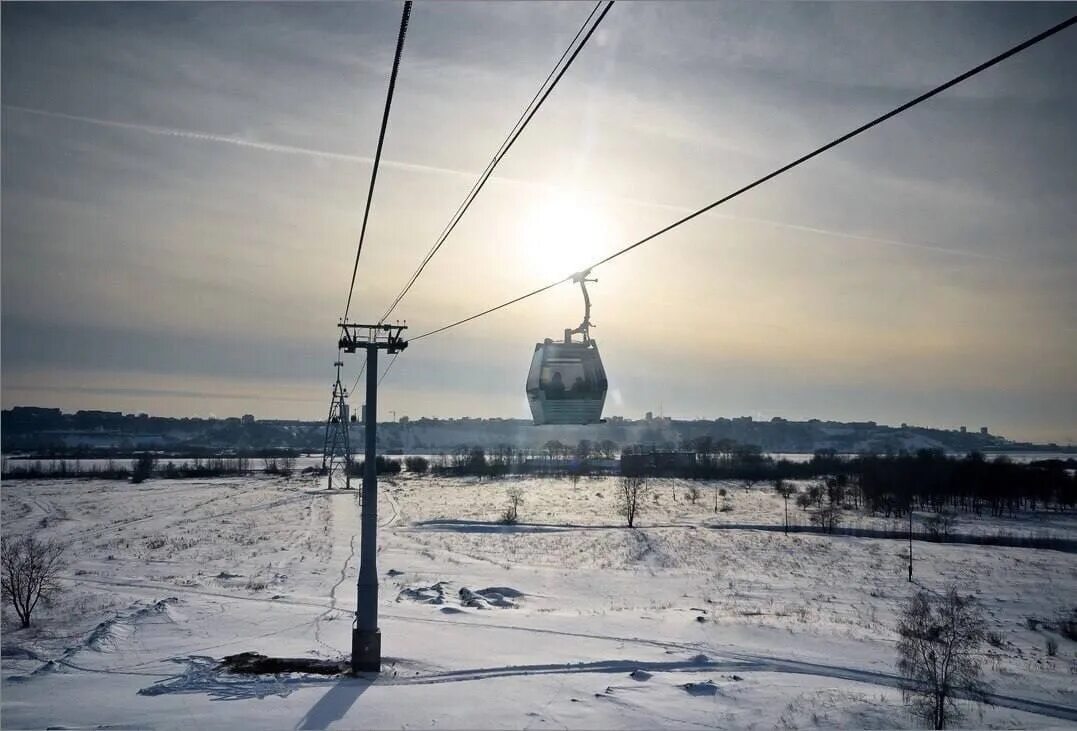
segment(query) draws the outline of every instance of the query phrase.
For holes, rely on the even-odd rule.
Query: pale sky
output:
[[[399,3],[2,4],[2,403],[192,415],[322,418],[328,409],[338,319],[344,307],[399,20]],[[856,419],[990,429],[1012,438],[1077,442],[1077,83],[1077,30],[1071,29],[595,272],[593,322],[611,386],[605,413],[639,418],[647,409],[680,418],[732,416]],[[416,335],[561,278],[1077,12],[1077,3],[632,3],[618,3],[397,312]],[[355,319],[375,320],[403,285],[590,10],[590,3],[416,3],[403,57],[353,308]],[[534,344],[580,322],[579,290],[564,286],[413,346],[398,359],[380,394],[382,415],[527,417],[524,382]],[[362,359],[346,355],[349,385]]]

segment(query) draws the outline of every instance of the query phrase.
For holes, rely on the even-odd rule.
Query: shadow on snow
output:
[[[218,659],[206,656],[191,656],[184,658],[173,658],[171,662],[185,665],[183,671],[168,677],[138,691],[138,695],[149,696],[180,694],[205,694],[213,700],[236,700],[259,699],[273,696],[286,697],[296,690],[304,687],[332,685],[338,679],[295,674],[266,676],[254,676],[233,674],[221,668]]]
[[[613,530],[624,531],[629,529],[625,524],[612,525],[608,524],[534,523],[520,522],[513,524],[497,522],[460,519],[433,519],[424,521],[415,521],[412,527],[431,530],[467,533],[548,533],[574,531],[603,530]],[[649,524],[642,527],[651,528],[684,528],[695,529],[700,526],[689,524],[681,524],[667,523],[665,524]]]

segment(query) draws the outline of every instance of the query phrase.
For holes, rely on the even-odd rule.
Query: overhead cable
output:
[[[392,368],[396,361],[398,356],[399,356],[399,352],[393,354],[393,356],[380,377],[377,384],[379,387]]]
[[[351,279],[347,300],[342,321],[346,323],[354,291],[360,256],[362,250],[374,192],[392,101],[412,4],[411,0],[407,0],[404,4],[395,52],[377,145],[372,167],[371,177]]]
[[[953,78],[870,121],[717,200],[683,217],[645,237],[595,262],[581,271],[585,272],[606,263],[739,196],[837,146],[974,76],[1072,26],[1077,20],[1075,15]],[[544,292],[558,285],[574,279],[576,273],[478,313],[411,338],[412,342],[443,332],[497,311]]]
[[[438,252],[484,186],[501,160],[508,152],[579,54],[613,5],[613,0],[608,0],[597,19],[591,24],[592,19],[604,2],[597,3],[513,127],[450,220],[408,281],[378,321],[380,325],[388,318],[416,282],[429,262]]]

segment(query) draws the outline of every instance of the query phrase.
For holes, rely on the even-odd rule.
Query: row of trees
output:
[[[861,457],[852,462],[848,474],[856,478],[855,483],[866,508],[873,512],[900,513],[912,506],[941,513],[947,510],[980,513],[986,511],[995,516],[1036,508],[1067,510],[1077,507],[1077,477],[1070,466],[1060,460],[1049,460],[1025,464],[1014,463],[1002,456],[990,461],[975,453],[961,459],[949,458],[937,452],[922,450],[916,454],[885,458]]]
[[[553,459],[577,459],[582,460],[599,457],[606,459],[615,459],[620,453],[621,449],[618,443],[609,439],[594,441],[582,439],[575,445],[567,445],[557,440],[549,440],[544,446],[544,450],[537,454],[543,454]]]
[[[392,475],[399,474],[402,470],[402,465],[400,460],[395,460],[378,454],[375,459],[375,472],[379,475]],[[349,469],[349,474],[353,477],[362,477],[365,472],[365,461],[361,461],[352,462]]]
[[[610,464],[595,464],[596,457],[578,458],[575,451],[552,448],[545,450],[529,450],[506,445],[490,450],[479,447],[460,447],[450,453],[444,453],[433,458],[428,469],[434,474],[442,476],[461,476],[500,477],[508,475],[539,474],[552,474],[577,477],[590,474],[604,474],[611,471]]]
[[[989,461],[977,452],[958,459],[935,450],[921,450],[914,454],[841,456],[825,450],[817,452],[810,460],[799,462],[769,458],[752,445],[734,445],[700,439],[710,452],[656,454],[651,448],[638,445],[624,450],[618,468],[575,456],[586,451],[566,452],[553,447],[541,453],[505,446],[489,452],[477,447],[463,447],[435,458],[428,466],[435,475],[497,477],[512,474],[557,474],[577,477],[618,471],[621,475],[641,477],[663,476],[712,480],[742,480],[747,487],[762,481],[819,480],[795,498],[800,508],[834,505],[900,517],[910,510],[989,512],[997,516],[1037,508],[1067,510],[1077,507],[1077,461],[1045,460],[1021,465],[1001,456]]]
[[[434,458],[408,457],[403,462],[382,456],[377,457],[378,474],[399,474],[405,465],[409,473],[448,476],[500,477],[512,474],[553,474],[574,477],[615,473],[637,477],[665,476],[691,479],[742,480],[747,487],[764,480],[816,479],[820,482],[796,497],[799,507],[834,505],[861,508],[890,517],[902,517],[910,508],[937,512],[966,511],[1002,516],[1028,509],[1070,510],[1077,506],[1077,460],[1044,460],[1021,465],[1001,456],[989,461],[977,452],[959,459],[931,449],[893,456],[861,455],[847,458],[822,449],[807,461],[776,460],[761,453],[758,447],[705,438],[696,439],[698,452],[662,453],[641,445],[625,448],[618,465],[605,458],[611,445],[603,443],[597,449],[584,439],[572,449],[552,440],[543,451],[520,449],[506,445],[489,451],[476,447],[462,447]],[[236,476],[251,473],[250,457],[208,457],[161,464],[152,453],[141,453],[129,466],[111,461],[81,467],[78,462],[4,464],[3,478],[68,478],[129,479],[138,483],[155,476],[173,479]],[[263,456],[263,470],[268,474],[291,475],[295,468],[294,456]],[[351,472],[362,475],[362,462],[355,462]]]
[[[2,474],[2,479],[97,479],[130,480],[137,483],[154,476],[171,479],[197,478],[244,475],[252,471],[252,458],[243,456],[221,456],[195,457],[176,462],[171,459],[163,462],[155,453],[143,452],[127,463],[112,459],[84,464],[81,460],[38,460],[22,463],[4,460]],[[290,475],[294,472],[296,460],[294,456],[285,454],[262,457],[263,471],[268,474]]]
[[[2,468],[2,479],[72,479],[76,478],[122,480],[128,480],[132,474],[129,464],[109,459],[102,463],[82,464],[81,460],[54,460],[48,461],[36,460],[18,463],[5,459]]]
[[[203,459],[199,458],[179,463],[169,461],[161,465],[151,453],[144,453],[132,462],[131,482],[139,483],[152,477],[171,479],[182,479],[249,475],[252,469],[251,460],[246,457],[214,457]],[[276,472],[280,475],[285,468],[275,461]],[[287,471],[290,475],[294,461],[288,461]]]

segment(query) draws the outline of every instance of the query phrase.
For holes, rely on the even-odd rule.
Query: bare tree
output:
[[[832,504],[820,508],[816,510],[811,514],[810,519],[813,524],[821,527],[828,533],[833,533],[835,528],[842,522],[842,514],[840,508],[836,505]]]
[[[956,519],[956,514],[948,512],[940,512],[931,517],[926,520],[926,527],[930,535],[937,540],[946,541],[951,536]]]
[[[544,448],[549,456],[554,459],[560,458],[565,452],[567,448],[558,440],[548,440],[544,446]]]
[[[586,460],[594,454],[596,450],[592,442],[586,439],[580,439],[575,449],[575,456],[581,460]]]
[[[519,507],[523,504],[523,491],[519,486],[513,485],[507,489],[506,493],[509,503],[502,516],[502,522],[509,524],[515,524],[518,520]]]
[[[44,541],[28,535],[16,538],[0,537],[0,565],[2,572],[0,583],[3,599],[12,603],[23,628],[29,627],[32,613],[40,602],[48,604],[59,590],[57,575],[63,566],[62,557],[64,545],[52,540]]]
[[[697,503],[701,495],[699,488],[694,484],[689,486],[686,494],[689,501],[694,505]]]
[[[156,459],[152,453],[144,452],[137,455],[136,459],[132,460],[131,467],[131,482],[138,484],[143,482],[151,476],[154,470],[156,463]]]
[[[617,494],[617,506],[619,514],[625,517],[628,527],[634,527],[636,518],[642,510],[645,498],[649,491],[649,486],[643,477],[626,477],[621,478]]]
[[[291,476],[294,471],[296,463],[296,458],[292,456],[284,456],[279,459],[278,465],[282,475],[287,476]]]
[[[961,717],[956,702],[958,697],[983,698],[988,686],[981,680],[978,654],[979,646],[985,638],[985,620],[973,596],[962,597],[952,585],[944,595],[934,595],[922,590],[911,597],[899,623],[898,668],[901,675],[903,697],[912,707],[914,713],[932,724],[934,729],[944,729],[948,723]]]
[[[797,492],[796,487],[786,482],[781,478],[774,479],[774,488],[777,494],[783,498],[785,515],[784,520],[784,532],[788,534],[789,521],[788,518],[788,506],[789,498]]]

